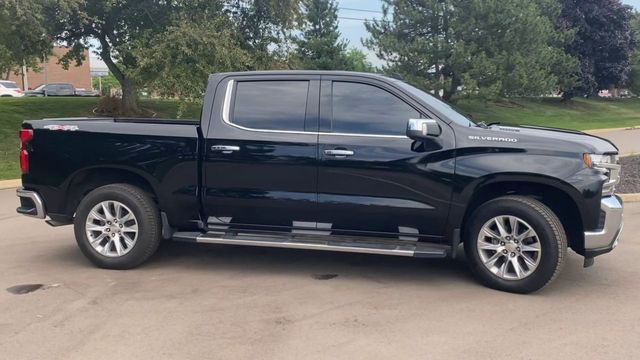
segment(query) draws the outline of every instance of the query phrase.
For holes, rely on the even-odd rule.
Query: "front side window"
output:
[[[387,91],[372,85],[346,82],[333,82],[332,89],[332,104],[333,110],[332,131],[338,133],[366,134],[377,135],[404,135],[406,131],[406,124],[409,119],[421,117],[420,113],[414,109],[402,100]]]
[[[309,85],[309,81],[239,81],[236,86],[236,94],[233,109],[232,123],[248,128],[270,130],[304,131],[305,118]]]

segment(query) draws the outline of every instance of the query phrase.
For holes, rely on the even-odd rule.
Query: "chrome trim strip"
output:
[[[28,198],[32,200],[35,206],[36,210],[36,214],[34,215],[23,214],[23,215],[36,218],[42,219],[46,219],[46,214],[43,202],[39,194],[33,191],[25,190],[22,186],[16,190],[16,195],[19,197],[23,197]]]
[[[230,109],[233,90],[234,80],[229,80],[225,93],[225,98],[223,104],[223,109],[222,118],[224,123],[228,125],[242,130],[263,133],[290,134],[313,135],[345,136],[380,138],[386,138],[407,139],[407,137],[403,135],[387,135],[348,133],[319,132],[303,131],[276,130],[258,129],[250,128],[235,124],[230,121]]]
[[[250,246],[265,247],[299,249],[316,250],[344,252],[355,253],[377,254],[384,255],[406,256],[410,257],[414,256],[414,251],[412,250],[366,248],[364,247],[340,246],[316,243],[287,241],[285,242],[253,240],[234,239],[230,239],[218,237],[209,237],[205,234],[196,238],[196,242],[201,243]]]

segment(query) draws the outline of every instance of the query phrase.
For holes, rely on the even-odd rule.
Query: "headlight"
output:
[[[620,181],[620,167],[618,157],[617,155],[584,154],[583,159],[585,166],[589,168],[593,168],[602,171],[602,173],[608,177],[608,179],[603,186],[602,195],[607,196],[613,195],[615,189],[615,185]]]

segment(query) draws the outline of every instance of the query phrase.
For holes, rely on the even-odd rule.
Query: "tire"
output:
[[[546,205],[532,198],[523,196],[504,196],[484,203],[473,212],[465,232],[465,253],[473,273],[483,284],[491,288],[503,291],[526,294],[539,290],[553,281],[562,270],[567,251],[567,241],[564,229],[559,219]],[[502,231],[498,225],[502,223]],[[527,226],[533,231],[529,233]]]
[[[122,270],[136,267],[144,262],[154,254],[161,240],[161,220],[157,206],[147,193],[137,187],[127,184],[112,184],[95,189],[85,196],[77,208],[74,223],[74,230],[77,243],[84,255],[93,263],[101,268]]]

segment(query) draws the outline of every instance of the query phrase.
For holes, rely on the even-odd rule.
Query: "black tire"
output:
[[[553,281],[561,271],[567,251],[567,241],[565,231],[558,217],[545,205],[539,201],[529,197],[521,196],[504,196],[484,203],[473,212],[465,232],[465,253],[473,273],[484,285],[498,290],[516,293],[529,293],[539,290]],[[479,255],[477,240],[480,232],[485,223],[494,218],[503,215],[517,216],[531,226],[538,236],[541,250],[540,261],[531,274],[521,279],[504,279],[490,271],[483,263]]]
[[[93,190],[81,201],[76,211],[76,216],[74,220],[74,230],[77,243],[84,255],[96,265],[102,268],[123,270],[137,267],[154,254],[161,240],[161,221],[158,208],[155,203],[146,192],[134,186],[127,184],[111,184]],[[130,209],[138,223],[138,237],[130,251],[120,257],[109,257],[102,254],[92,247],[85,231],[87,218],[92,208],[98,204],[108,200],[120,202]]]

